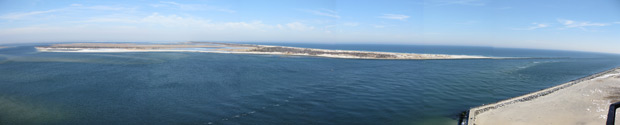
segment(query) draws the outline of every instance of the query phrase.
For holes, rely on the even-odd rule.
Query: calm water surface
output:
[[[456,124],[457,113],[473,107],[532,92],[615,67],[620,66],[620,57],[616,55],[576,52],[479,47],[393,45],[296,44],[274,44],[277,45],[333,49],[477,55],[504,57],[570,57],[549,59],[473,60],[362,60],[291,56],[200,53],[172,53],[164,52],[142,53],[46,53],[36,52],[32,45],[15,46],[10,48],[0,49],[0,124],[209,124],[416,124]]]

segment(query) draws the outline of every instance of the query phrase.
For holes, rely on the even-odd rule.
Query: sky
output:
[[[371,1],[357,0],[233,0],[180,1],[166,0],[160,1],[132,0],[77,0],[73,1],[29,0],[0,0],[0,44],[15,43],[60,42],[169,42],[202,41],[315,43],[344,44],[354,43],[365,44],[455,45],[566,50],[620,53],[620,1],[616,0],[417,0],[375,0]]]

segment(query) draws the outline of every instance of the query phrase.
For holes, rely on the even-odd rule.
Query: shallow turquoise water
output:
[[[616,55],[575,52],[477,47],[389,45],[289,44],[280,43],[276,45],[319,48],[401,52],[459,54],[510,57],[571,57],[550,59],[472,60],[361,60],[290,56],[200,53],[39,53],[28,45],[0,49],[0,124],[46,123],[51,124],[274,124],[454,124],[458,113],[473,107],[532,92],[612,68],[620,65],[620,58]]]

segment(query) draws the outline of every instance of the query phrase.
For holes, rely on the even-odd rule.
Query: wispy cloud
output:
[[[515,28],[512,30],[533,30],[543,28],[545,28],[550,26],[549,24],[537,23],[532,23],[533,26],[532,26],[525,28]]]
[[[290,23],[284,25],[290,29],[300,31],[307,31],[315,29],[314,27],[310,26],[307,25],[299,22],[294,22]]]
[[[136,8],[131,8],[121,7],[109,6],[97,5],[95,6],[89,6],[79,8],[81,9],[88,9],[93,10],[110,11],[126,11],[133,10]]]
[[[39,11],[23,12],[11,13],[0,16],[0,19],[16,20],[31,16],[43,14],[51,13],[63,10],[61,9],[52,9],[50,10]]]
[[[140,22],[140,20],[136,18],[120,17],[94,17],[92,18],[80,21],[74,21],[77,23],[136,23]]]
[[[361,25],[359,24],[361,23],[353,22],[347,22],[342,24],[345,26],[349,26],[353,27]]]
[[[155,8],[162,7],[175,7],[182,10],[194,11],[205,10],[217,11],[231,13],[235,13],[236,11],[230,9],[214,6],[212,6],[204,4],[188,4],[180,3],[169,1],[161,1],[158,3],[149,5],[152,7],[157,7]]]
[[[410,16],[399,14],[382,14],[384,15],[377,17],[379,18],[390,19],[399,20],[403,21],[409,18]]]
[[[78,11],[131,11],[136,9],[137,8],[132,8],[113,6],[109,6],[99,5],[91,6],[87,6],[80,4],[71,4],[67,7],[54,9],[37,11],[23,12],[19,12],[9,13],[4,15],[0,15],[0,19],[14,20],[18,20],[31,17],[35,17],[54,13],[54,14],[63,12]]]
[[[91,22],[96,22],[119,23],[125,23],[137,25],[160,26],[172,28],[187,28],[198,27],[213,30],[227,31],[231,30],[240,29],[251,31],[260,31],[273,28],[273,26],[265,24],[260,21],[240,22],[213,22],[213,21],[190,16],[181,16],[173,14],[167,15],[157,13],[153,13],[145,17],[140,18],[126,17],[97,18],[89,20]]]
[[[330,17],[335,18],[340,18],[340,17],[336,11],[328,9],[322,9],[318,10],[302,10],[302,11],[310,13],[315,15],[322,16]]]
[[[129,7],[117,6],[99,5],[93,5],[89,6],[81,4],[75,3],[74,4],[70,4],[69,7],[63,8],[61,9],[70,11],[77,10],[88,10],[105,11],[133,11],[137,9],[137,7]]]
[[[453,5],[459,5],[476,6],[482,6],[486,5],[486,3],[480,0],[432,0],[425,2],[425,5],[432,7],[442,6]]]
[[[587,27],[599,27],[611,25],[607,23],[595,23],[584,21],[586,22],[570,20],[562,19],[558,19],[558,22],[565,26],[563,27],[566,28],[577,28],[581,29],[585,31],[591,31],[586,28]]]

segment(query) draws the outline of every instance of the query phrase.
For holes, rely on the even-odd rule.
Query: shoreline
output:
[[[610,88],[620,87],[620,71],[620,66],[612,69],[601,72],[538,91],[504,100],[494,103],[471,108],[469,111],[467,121],[468,125],[481,125],[502,123],[505,124],[542,124],[559,123],[574,124],[578,123],[589,124],[604,124],[606,120],[607,108],[610,104],[620,100],[620,98],[607,98],[610,97],[616,97],[618,93],[614,93],[615,90]],[[567,112],[565,113],[555,113],[557,112]]]
[[[65,52],[88,53],[104,53],[127,52],[196,52],[217,53],[240,54],[251,54],[274,55],[307,56],[334,58],[353,59],[381,59],[404,60],[438,59],[518,59],[520,58],[500,57],[492,57],[468,55],[426,54],[406,53],[386,52],[365,51],[345,50],[338,50],[320,49],[282,46],[264,45],[235,44],[229,43],[197,42],[184,42],[186,43],[174,44],[120,44],[98,43],[83,43],[61,44],[54,44],[50,46],[40,46],[34,47],[40,52]]]
[[[48,52],[71,53],[113,53],[136,52],[193,52],[212,53],[235,54],[245,54],[268,55],[276,55],[297,56],[301,56],[322,57],[331,58],[354,59],[377,59],[381,60],[383,58],[374,58],[352,57],[348,56],[328,55],[319,55],[297,54],[289,54],[278,52],[246,52],[224,51],[210,51],[188,50],[140,50],[118,49],[82,49],[75,51],[61,51],[47,50],[43,48],[37,48],[38,51],[43,52]],[[528,57],[521,58],[505,57],[490,57],[470,58],[466,58],[470,55],[450,55],[453,56],[462,56],[462,58],[444,58],[447,59],[531,59]],[[394,60],[412,60],[410,59],[391,59]],[[443,58],[432,58],[435,59],[445,59]],[[431,59],[426,59],[429,60]]]

